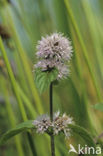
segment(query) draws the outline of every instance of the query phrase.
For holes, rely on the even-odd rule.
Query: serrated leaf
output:
[[[54,70],[49,72],[50,71],[46,72],[43,72],[38,69],[38,70],[35,71],[35,83],[40,93],[44,92],[50,85],[50,83],[54,81],[55,80],[56,80],[58,72],[56,71],[58,70]]]
[[[29,129],[35,128],[34,127],[33,123],[32,125],[33,121],[34,120],[30,120],[26,122],[24,122],[22,123],[17,126],[15,127],[17,128],[14,128],[8,131],[4,134],[1,136],[0,141],[0,145],[4,144],[5,142],[14,136],[22,132],[24,132],[28,130]],[[92,138],[88,132],[83,128],[79,126],[75,125],[72,125],[72,124],[68,126],[72,131],[72,132],[77,134],[84,139],[84,140],[88,146],[88,147],[92,147],[96,148],[96,146]]]
[[[92,106],[95,110],[96,109],[99,110],[103,112],[103,103],[99,103]]]
[[[34,127],[33,123],[32,125],[33,121],[34,120],[28,120],[30,121],[24,122],[18,125],[14,128],[6,132],[6,133],[1,136],[0,141],[0,145],[4,144],[5,142],[14,136],[20,133],[28,130],[29,129],[35,128]]]
[[[78,134],[81,138],[82,136],[82,138],[85,142],[88,147],[94,147],[95,150],[96,148],[96,144],[95,144],[93,139],[87,130],[77,125],[73,125],[71,123],[68,127],[71,129],[73,133]],[[93,154],[93,156],[94,156],[97,154]],[[90,155],[92,156],[92,154]]]

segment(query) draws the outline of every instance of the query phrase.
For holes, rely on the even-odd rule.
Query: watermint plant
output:
[[[50,115],[46,114],[39,116],[34,120],[32,120],[26,121],[18,125],[14,128],[10,130],[3,134],[0,138],[0,145],[4,144],[4,143],[12,137],[22,132],[30,130],[36,130],[36,132],[42,134],[46,133],[50,136],[51,140],[51,156],[55,156],[55,143],[54,139],[55,135],[59,135],[60,133],[64,133],[65,137],[68,138],[71,136],[71,133],[75,133],[77,134],[84,139],[88,146],[92,147],[96,147],[95,143],[90,134],[83,128],[74,124],[73,118],[69,116],[64,113],[62,116],[58,110],[55,114],[53,108],[53,86],[57,81],[60,82],[60,80],[67,78],[69,74],[70,69],[69,68],[69,64],[72,54],[73,49],[72,51],[71,41],[70,41],[60,33],[55,33],[53,34],[44,38],[42,37],[41,41],[38,41],[37,49],[37,53],[36,53],[38,61],[37,62],[34,66],[34,73],[35,79],[38,89],[41,93],[46,89],[49,87],[49,93],[50,99],[49,101]],[[16,86],[15,88],[14,84],[16,84],[15,79],[13,79],[12,71],[8,62],[7,56],[3,44],[1,37],[0,39],[0,43],[1,47],[0,47],[4,58],[5,58],[6,65],[13,83],[14,88],[15,92],[16,90]],[[28,132],[29,135],[28,135],[31,145],[33,155],[35,155],[35,149],[33,145],[33,142],[31,138],[31,136]]]
[[[35,76],[37,76],[36,79],[37,85],[39,90],[42,86],[43,90],[48,87],[49,85],[50,87],[50,120],[48,116],[42,116],[35,120],[33,124],[36,126],[37,130],[37,132],[42,133],[43,133],[49,129],[47,128],[52,128],[53,133],[50,134],[51,140],[51,155],[54,156],[56,156],[55,155],[54,134],[58,134],[60,131],[64,131],[64,132],[66,136],[70,136],[70,133],[68,128],[66,128],[69,123],[72,123],[72,119],[65,115],[64,113],[63,116],[60,116],[60,113],[57,113],[57,114],[53,116],[53,82],[57,80],[59,81],[60,80],[66,78],[69,74],[69,62],[71,58],[73,49],[72,51],[71,41],[67,38],[62,35],[64,34],[58,33],[54,33],[49,36],[47,35],[44,39],[44,37],[39,41],[38,42],[36,55],[38,60],[36,64],[34,66]],[[46,77],[46,82],[44,78],[44,77]],[[47,83],[48,81],[49,78],[49,83]],[[55,71],[55,75],[54,73]]]

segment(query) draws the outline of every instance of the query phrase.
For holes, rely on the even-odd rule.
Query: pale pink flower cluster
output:
[[[61,117],[59,110],[57,113],[56,112],[54,116],[53,127],[54,135],[56,135],[60,132],[62,131],[63,133],[64,131],[65,137],[69,138],[71,134],[70,132],[70,128],[68,128],[69,123],[70,124],[73,124],[73,119],[65,114],[65,112]]]
[[[70,137],[70,128],[68,128],[69,123],[70,124],[73,124],[73,119],[65,114],[61,115],[60,114],[59,110],[58,112],[54,114],[53,120],[51,123],[50,117],[48,115],[44,115],[40,116],[35,120],[34,120],[33,124],[36,128],[37,129],[37,133],[39,133],[44,134],[42,133],[49,131],[47,130],[51,129],[53,130],[53,134],[56,135],[57,135],[61,132],[64,132],[66,138]]]
[[[42,135],[45,131],[49,130],[48,129],[51,125],[50,117],[46,114],[39,116],[35,121],[34,119],[33,126],[34,124],[37,130],[37,133],[41,133]]]
[[[72,54],[72,50],[71,41],[70,41],[60,33],[53,33],[53,34],[49,36],[43,37],[42,38],[39,42],[38,40],[37,51],[37,53],[36,54],[39,61],[38,62],[36,65],[33,66],[36,68],[40,68],[41,70],[46,72],[47,71],[51,71],[55,69],[58,71],[58,79],[60,79],[64,78],[68,76],[69,72],[68,62],[70,61]]]

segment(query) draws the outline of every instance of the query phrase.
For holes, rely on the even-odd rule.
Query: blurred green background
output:
[[[102,111],[94,109],[93,105],[103,102],[102,96],[103,88],[103,1],[99,0],[7,0],[9,1],[0,0],[0,32],[3,42],[0,42],[0,136],[9,129],[21,122],[28,119],[35,119],[40,114],[49,113],[49,98],[48,89],[44,94],[40,95],[35,85],[33,70],[33,65],[36,61],[35,54],[37,41],[41,39],[41,36],[55,32],[61,32],[72,40],[72,43],[74,51],[70,67],[71,69],[71,73],[69,79],[64,80],[54,87],[53,99],[54,103],[54,111],[58,111],[65,112],[74,118],[75,123],[87,129],[92,134],[94,138],[102,132],[103,128],[103,105],[102,107]],[[0,147],[0,156],[23,156],[32,156],[31,150],[25,133],[12,138],[7,144]],[[68,155],[69,143],[76,145],[78,143],[84,144],[81,138],[77,136],[72,136],[69,140],[65,140],[63,135],[55,137],[56,151],[56,156],[63,156]],[[50,141],[47,135],[42,136],[34,133],[32,135],[35,146],[35,156],[50,156]]]

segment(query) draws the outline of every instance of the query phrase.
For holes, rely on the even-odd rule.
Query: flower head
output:
[[[43,133],[48,131],[49,129],[49,128],[53,130],[53,134],[56,135],[57,135],[61,132],[64,132],[66,138],[67,136],[67,138],[70,137],[71,133],[70,132],[70,128],[68,128],[69,123],[70,124],[73,124],[73,122],[72,118],[66,115],[67,114],[60,115],[60,112],[59,111],[55,113],[54,114],[52,123],[48,115],[44,115],[40,116],[35,120],[34,119],[33,126],[34,124],[37,130],[37,134],[38,133],[44,134]]]
[[[42,135],[45,131],[49,130],[48,129],[51,125],[50,119],[48,115],[47,114],[45,115],[39,116],[35,121],[34,119],[33,126],[34,124],[37,130],[37,133],[41,133]]]
[[[70,135],[70,128],[69,130],[68,125],[73,123],[73,119],[65,114],[65,112],[61,117],[60,112],[57,112],[54,116],[53,126],[54,134],[58,134],[59,132],[63,131],[66,137],[69,137]]]
[[[63,78],[67,76],[69,72],[68,67],[68,61],[70,61],[72,54],[72,48],[71,43],[67,38],[62,35],[64,34],[59,33],[55,33],[50,36],[46,36],[46,38],[42,37],[41,41],[38,42],[37,49],[37,54],[36,52],[37,57],[39,60],[37,64],[35,66],[36,68],[40,68],[42,72],[43,71],[49,71],[49,72],[55,69],[58,71],[58,79],[59,79]]]

